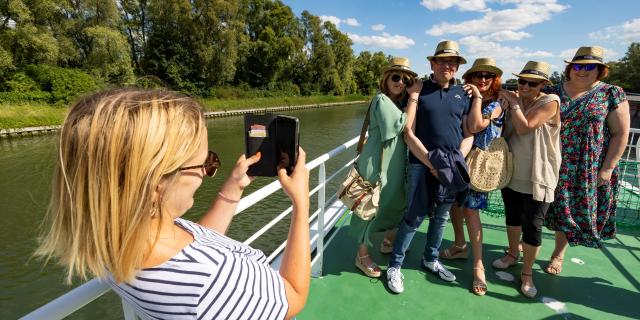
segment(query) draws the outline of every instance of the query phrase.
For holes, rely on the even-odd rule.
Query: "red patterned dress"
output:
[[[559,181],[555,191],[555,202],[551,204],[545,218],[545,226],[551,230],[564,232],[571,246],[579,245],[598,248],[602,246],[602,240],[614,238],[616,231],[615,216],[617,204],[618,184],[618,167],[613,170],[610,183],[597,188],[597,177],[607,152],[611,135],[606,120],[608,113],[616,109],[620,103],[626,100],[625,92],[619,87],[600,82],[593,89],[573,101],[565,92],[561,83],[554,87],[555,93],[561,98],[561,120],[562,126],[560,135],[562,156]]]

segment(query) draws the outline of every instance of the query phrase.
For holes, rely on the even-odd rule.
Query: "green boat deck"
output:
[[[491,262],[502,256],[507,243],[504,218],[482,214],[484,237],[483,256],[488,287],[486,296],[476,296],[470,290],[472,275],[471,259],[463,260],[441,260],[456,275],[457,280],[451,283],[444,282],[420,267],[420,258],[423,252],[427,222],[423,223],[412,242],[403,267],[405,290],[403,294],[394,294],[387,288],[385,272],[380,279],[372,279],[365,276],[354,266],[357,242],[348,235],[348,220],[341,229],[334,229],[338,234],[325,250],[323,277],[312,279],[309,299],[298,319],[516,319],[640,319],[640,230],[633,228],[619,229],[617,238],[606,242],[606,246],[601,250],[582,247],[570,247],[565,257],[562,273],[558,276],[548,275],[543,270],[554,246],[553,233],[543,228],[543,245],[534,266],[534,279],[539,295],[534,299],[526,298],[519,293],[521,262],[505,271],[491,268]],[[378,253],[378,247],[371,250],[371,256],[385,271],[389,256]],[[453,231],[449,222],[442,243],[443,248],[452,245]],[[377,243],[382,239],[382,234],[378,234]]]

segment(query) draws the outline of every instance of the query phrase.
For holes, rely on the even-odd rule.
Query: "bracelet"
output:
[[[412,98],[408,98],[408,102],[415,102],[417,104],[418,103],[418,99]]]
[[[515,105],[510,107],[511,110],[516,111],[514,110],[519,110],[520,108],[521,107],[517,104]]]
[[[236,200],[231,199],[226,196],[221,192],[218,192],[218,196],[223,200],[230,203],[239,203],[240,199]]]
[[[483,99],[483,96],[480,95],[479,96],[475,96],[473,97],[481,100]]]

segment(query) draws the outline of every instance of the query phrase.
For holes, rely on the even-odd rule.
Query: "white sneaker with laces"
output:
[[[390,290],[396,293],[402,293],[404,290],[403,281],[404,277],[400,270],[401,269],[390,267],[387,271],[387,283]]]
[[[432,273],[439,276],[442,280],[449,282],[452,282],[456,280],[456,279],[455,275],[448,270],[437,260],[433,262],[426,262],[423,257],[422,262],[423,266]]]

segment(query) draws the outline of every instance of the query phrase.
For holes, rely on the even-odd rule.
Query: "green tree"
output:
[[[623,87],[626,91],[631,92],[640,93],[640,43],[635,42],[630,44],[624,57],[617,62],[608,62],[610,69],[609,78],[605,81]]]
[[[348,36],[338,30],[334,24],[326,21],[323,26],[325,30],[326,40],[329,44],[335,58],[335,66],[332,71],[331,76],[333,89],[332,90],[334,94],[341,95],[352,93],[357,91],[357,84],[353,77],[353,72],[352,68],[354,59],[353,52],[351,48],[352,42]]]
[[[372,54],[368,51],[362,51],[355,60],[354,65],[354,78],[357,84],[359,92],[369,95],[373,94],[378,90],[380,78],[383,73],[384,69],[388,64],[391,58],[386,56],[383,52],[379,51]]]
[[[564,73],[562,74],[556,71],[554,71],[549,78],[553,84],[558,84],[563,82],[565,78]]]
[[[84,31],[90,40],[90,49],[84,65],[88,72],[97,76],[109,83],[115,83],[119,84],[133,82],[133,70],[129,50],[129,45],[124,35],[115,29],[101,26],[87,27]]]

